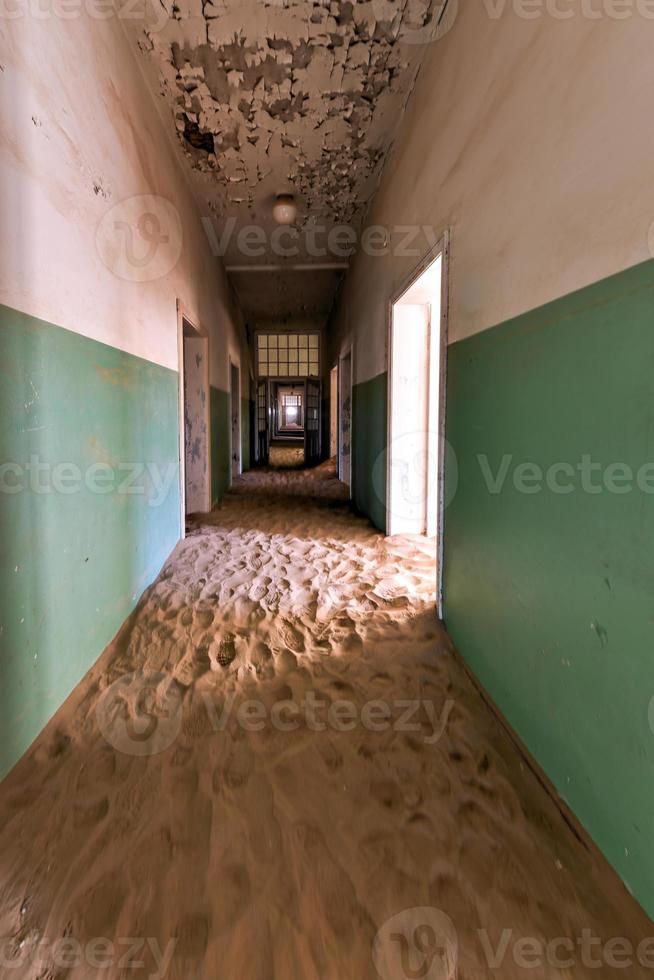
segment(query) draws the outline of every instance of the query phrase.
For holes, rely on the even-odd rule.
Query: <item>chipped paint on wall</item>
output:
[[[208,469],[209,447],[208,442],[209,438],[208,425],[209,415],[206,352],[207,343],[205,338],[184,336],[184,414],[185,442],[185,509],[187,514],[208,510],[210,505],[209,490],[210,475]]]
[[[20,17],[0,20],[0,44],[4,69],[0,74],[0,263],[5,273],[0,284],[0,300],[9,306],[174,370],[178,370],[177,299],[211,334],[211,380],[226,387],[228,345],[245,358],[245,339],[240,313],[219,259],[213,256],[199,220],[197,201],[184,178],[182,162],[165,131],[133,48],[118,17],[97,20],[81,7],[74,19]],[[152,240],[148,223],[153,212],[178,252],[170,269],[157,265],[166,249],[157,249],[152,273],[142,265]],[[121,274],[130,234],[134,234],[137,254],[130,279]],[[105,241],[100,232],[108,225],[115,237]]]

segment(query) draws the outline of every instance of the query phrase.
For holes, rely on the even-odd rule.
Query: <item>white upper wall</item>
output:
[[[534,0],[477,0],[460,4],[450,32],[431,44],[366,224],[429,227],[435,240],[446,227],[451,229],[449,340],[459,340],[651,257],[648,236],[654,216],[652,93],[654,89],[654,18],[654,4],[641,0],[586,0],[585,8],[601,15],[594,20],[582,15],[577,0]],[[397,253],[405,233],[396,232],[382,257],[358,253],[347,280],[333,325],[333,353],[354,337],[356,382],[365,381],[386,369],[386,306],[429,247],[429,237],[421,232],[412,244],[413,256]],[[556,10],[575,13],[565,20],[551,14]],[[518,15],[524,8],[533,20]]]
[[[101,20],[85,11],[107,10],[100,4],[59,5],[62,10],[72,9],[76,15],[66,20],[53,14],[40,19],[29,11],[36,6],[18,1],[10,7],[19,14],[0,23],[0,269],[0,302],[76,332],[173,369],[178,367],[176,303],[179,297],[188,316],[211,336],[211,383],[228,390],[228,352],[248,370],[240,317],[219,259],[212,255],[193,197],[121,24],[115,14]]]

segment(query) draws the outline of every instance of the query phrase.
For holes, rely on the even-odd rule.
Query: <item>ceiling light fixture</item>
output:
[[[293,224],[297,215],[297,205],[293,194],[278,194],[272,210],[273,216],[277,223],[283,225],[289,225]]]

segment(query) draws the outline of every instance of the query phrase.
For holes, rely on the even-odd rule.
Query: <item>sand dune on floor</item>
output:
[[[422,538],[385,538],[349,512],[331,466],[302,474],[252,473],[241,479],[218,510],[194,522],[122,632],[0,789],[0,935],[5,938],[3,976],[53,978],[166,976],[186,980],[343,980],[431,978],[650,976],[636,963],[629,971],[585,966],[576,948],[574,966],[525,969],[515,962],[514,941],[581,937],[588,929],[605,940],[625,936],[636,944],[647,934],[648,922],[601,863],[577,840],[460,669],[435,615],[434,544]],[[502,963],[492,966],[484,949],[495,951],[510,930]],[[57,965],[66,939],[72,967]]]
[[[297,468],[302,466],[304,462],[304,447],[302,443],[298,446],[292,446],[284,445],[280,446],[272,444],[269,449],[269,464],[271,468]]]

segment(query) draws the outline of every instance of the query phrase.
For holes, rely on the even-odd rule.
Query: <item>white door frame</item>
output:
[[[185,440],[185,399],[184,376],[184,321],[188,324],[200,338],[206,340],[205,375],[206,390],[205,419],[207,435],[207,488],[205,506],[207,512],[211,510],[211,432],[210,409],[209,346],[209,338],[207,333],[187,311],[179,297],[176,302],[177,310],[178,381],[179,475],[180,501],[180,539],[185,538],[186,517],[185,458],[186,453]]]
[[[443,557],[444,535],[444,483],[446,400],[448,324],[450,230],[445,229],[436,245],[428,252],[388,301],[387,310],[388,389],[387,412],[387,432],[388,448],[386,466],[386,500],[387,514],[391,514],[391,451],[393,396],[392,346],[393,340],[393,307],[430,265],[441,255],[440,347],[438,423],[438,467],[436,540],[437,544],[437,608],[439,619],[443,618]]]

